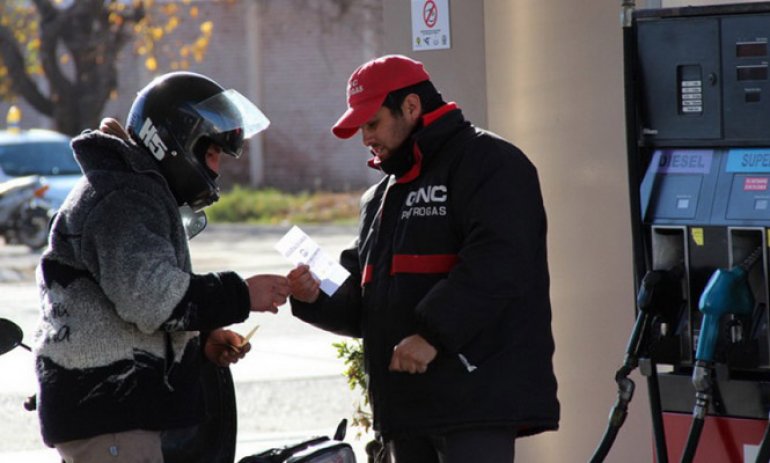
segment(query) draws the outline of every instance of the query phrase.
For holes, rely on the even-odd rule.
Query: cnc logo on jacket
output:
[[[445,185],[433,185],[421,187],[409,193],[405,201],[405,207],[402,211],[402,220],[414,217],[444,216],[447,214],[446,205],[448,190]]]
[[[161,139],[157,131],[157,129],[149,117],[146,118],[140,131],[139,136],[144,144],[159,161],[164,159],[167,153],[167,147]]]

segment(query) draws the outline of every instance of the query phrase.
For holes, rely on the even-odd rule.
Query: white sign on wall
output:
[[[443,49],[451,48],[449,9],[448,0],[411,0],[412,12],[411,16],[412,24],[412,46],[413,51],[419,51]]]

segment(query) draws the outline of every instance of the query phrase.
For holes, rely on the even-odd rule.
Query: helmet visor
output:
[[[206,99],[192,106],[198,115],[212,124],[216,130],[223,133],[233,131],[242,131],[245,140],[267,128],[270,122],[257,106],[237,91],[233,89],[229,89]]]

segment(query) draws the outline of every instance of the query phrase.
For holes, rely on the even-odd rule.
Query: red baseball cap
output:
[[[363,124],[373,117],[382,105],[387,95],[392,91],[413,85],[431,79],[422,63],[402,55],[386,55],[363,64],[355,70],[349,79],[347,87],[347,99],[348,109],[338,120],[332,128],[332,133],[339,138],[347,139],[353,136]]]

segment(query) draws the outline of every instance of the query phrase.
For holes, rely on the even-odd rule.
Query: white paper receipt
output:
[[[320,282],[320,289],[329,296],[335,293],[349,275],[348,271],[321,249],[319,245],[297,226],[293,226],[276,244],[275,248],[287,259],[295,265],[302,264],[308,265],[311,272]]]

